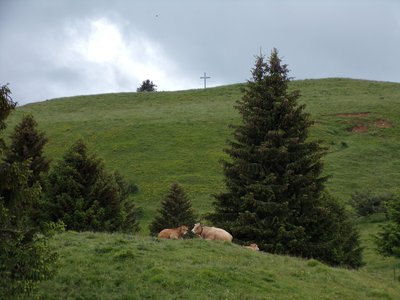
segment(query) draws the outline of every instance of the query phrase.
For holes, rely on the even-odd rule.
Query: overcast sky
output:
[[[250,71],[254,63],[254,56],[261,51],[268,56],[272,48],[276,47],[291,71],[290,75],[296,79],[343,77],[400,82],[400,0],[208,0],[46,0],[0,0],[0,85],[10,83],[13,99],[22,104],[58,97],[87,94],[135,91],[143,80],[150,79],[157,85],[159,91],[202,88],[204,83],[200,78],[205,71],[209,77],[207,87],[243,82],[250,78]]]

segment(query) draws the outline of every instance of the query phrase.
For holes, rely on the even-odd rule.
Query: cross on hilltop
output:
[[[204,76],[200,77],[200,79],[204,79],[204,90],[206,87],[206,80],[212,77],[207,76],[206,73],[207,72],[204,72]]]

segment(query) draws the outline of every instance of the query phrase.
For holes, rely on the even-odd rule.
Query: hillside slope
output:
[[[49,138],[46,154],[53,159],[58,159],[77,138],[83,138],[88,142],[89,149],[104,159],[108,168],[117,170],[139,186],[140,192],[135,199],[143,209],[142,232],[147,235],[149,224],[160,204],[161,199],[174,181],[180,182],[189,195],[197,212],[202,214],[212,209],[212,195],[224,189],[222,171],[219,160],[224,157],[223,149],[232,132],[228,125],[239,122],[239,117],[233,106],[241,97],[240,84],[210,89],[173,92],[141,93],[128,93],[81,96],[51,100],[19,107],[12,117],[9,131],[23,114],[32,113]],[[332,176],[327,185],[335,196],[346,202],[353,191],[370,189],[376,192],[395,191],[399,183],[397,174],[400,167],[400,128],[399,124],[400,106],[400,84],[342,79],[292,81],[291,88],[300,89],[302,100],[315,123],[311,130],[311,138],[321,140],[330,148],[325,160],[325,173]]]
[[[353,271],[337,268],[331,268],[313,260],[306,260],[252,251],[237,245],[223,242],[198,240],[160,240],[144,237],[116,234],[82,233],[69,232],[55,236],[52,244],[59,249],[61,258],[59,272],[53,280],[42,283],[36,296],[42,299],[223,299],[397,299],[400,294],[400,284],[394,280],[382,281],[374,275],[361,271]]]
[[[58,274],[54,279],[41,285],[38,297],[45,299],[63,298],[128,299],[134,298],[179,299],[233,298],[254,299],[395,299],[400,293],[399,280],[393,278],[393,267],[400,269],[400,260],[380,257],[375,252],[371,236],[379,230],[379,224],[385,220],[381,217],[367,218],[359,222],[366,265],[359,272],[329,268],[317,262],[251,252],[236,245],[216,243],[209,244],[198,240],[172,241],[158,241],[148,237],[148,226],[172,182],[179,181],[187,192],[199,217],[212,209],[212,195],[224,189],[222,171],[219,160],[224,157],[223,149],[232,132],[228,125],[241,121],[233,106],[241,97],[241,84],[210,89],[173,92],[107,94],[56,99],[19,107],[10,119],[8,133],[24,114],[32,113],[49,138],[46,155],[56,161],[78,137],[86,140],[90,150],[105,160],[108,169],[117,170],[139,186],[140,193],[134,199],[143,210],[141,237],[115,234],[67,233],[56,236],[52,243],[60,250],[61,262]],[[310,138],[321,140],[329,149],[325,161],[325,174],[332,175],[327,186],[337,198],[346,203],[354,191],[398,192],[400,161],[400,84],[342,79],[293,81],[290,88],[301,89],[302,100],[315,123],[310,132]]]

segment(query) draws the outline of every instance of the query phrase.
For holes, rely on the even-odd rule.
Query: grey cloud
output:
[[[159,87],[170,86],[173,82],[186,81],[184,88],[202,87],[201,75],[206,72],[212,77],[209,81],[210,85],[242,82],[249,78],[254,59],[260,48],[268,55],[272,47],[277,47],[292,71],[291,75],[297,78],[347,77],[400,82],[400,62],[398,55],[400,48],[400,2],[395,0],[364,0],[321,1],[311,0],[254,1],[210,0],[196,1],[158,0],[150,1],[62,0],[58,1],[44,0],[7,0],[0,3],[0,83],[10,82],[16,100],[21,103],[68,95],[106,92],[105,83],[114,91],[134,91],[139,79],[115,65],[105,66],[90,62],[80,61],[74,64],[68,55],[77,55],[67,51],[71,41],[65,28],[81,24],[85,20],[105,19],[117,25],[128,46],[140,37],[162,48],[157,53],[161,62],[155,58],[152,64],[158,62],[166,75],[160,78],[171,82],[155,82]],[[140,64],[150,57],[138,56],[130,58]],[[92,75],[102,71],[107,78],[98,78]],[[81,34],[88,34],[89,30],[78,26]]]

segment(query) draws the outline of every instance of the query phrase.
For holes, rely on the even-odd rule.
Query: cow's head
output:
[[[202,227],[200,223],[196,223],[191,231],[195,234],[198,235],[200,235],[202,231]]]
[[[183,225],[184,226],[180,226],[179,229],[181,234],[184,235],[188,232],[188,227]]]
[[[257,244],[253,243],[249,245],[251,246],[249,247],[252,247],[255,251],[259,251],[259,248]]]

